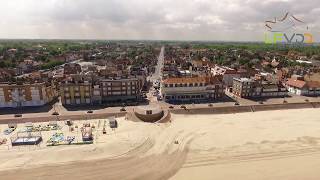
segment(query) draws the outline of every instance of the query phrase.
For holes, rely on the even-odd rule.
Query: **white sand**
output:
[[[218,115],[172,115],[173,122],[169,124],[155,124],[139,123],[121,120],[116,134],[99,135],[97,143],[92,145],[77,146],[45,147],[34,151],[24,150],[0,150],[0,169],[8,169],[18,167],[29,167],[59,163],[66,166],[43,168],[41,174],[36,171],[26,171],[29,175],[27,179],[38,178],[42,176],[48,178],[45,174],[50,174],[54,169],[68,179],[83,179],[87,176],[93,176],[97,179],[139,179],[143,180],[162,179],[167,179],[171,176],[170,180],[209,180],[216,179],[231,180],[238,179],[242,180],[273,179],[289,180],[294,179],[320,179],[320,109],[304,109],[300,110],[288,110]],[[103,160],[98,163],[87,161],[88,165],[94,169],[95,175],[89,172],[82,172],[75,176],[67,172],[78,172],[81,167],[76,165],[69,166],[66,162],[85,160],[99,160]],[[8,174],[5,172],[0,175],[4,177],[10,177],[14,176],[14,171]],[[109,161],[105,158],[116,158],[118,161]],[[58,177],[52,175],[52,180]],[[180,144],[175,144],[176,139]]]
[[[0,145],[0,169],[4,170],[5,169],[28,167],[28,168],[38,166],[52,164],[72,162],[82,160],[91,160],[104,158],[121,156],[131,150],[144,143],[149,136],[147,129],[150,128],[156,128],[154,124],[138,123],[127,121],[123,118],[117,118],[118,122],[119,128],[114,131],[110,129],[108,124],[106,125],[107,129],[107,133],[105,136],[102,132],[102,126],[95,131],[93,131],[95,141],[94,144],[86,145],[74,145],[66,146],[46,147],[46,141],[56,132],[64,132],[65,138],[68,136],[74,136],[81,142],[81,132],[80,131],[69,132],[68,127],[62,122],[58,123],[64,128],[62,130],[54,131],[42,131],[43,141],[40,145],[40,147],[36,146],[20,146],[14,147],[6,146],[10,144],[9,136],[4,136],[2,132],[0,137],[9,139],[7,145]],[[94,120],[85,122],[89,122],[97,127],[99,120]],[[73,121],[80,127],[85,121],[78,121]],[[23,128],[24,124],[19,124],[17,129],[15,132]],[[7,125],[1,125],[1,131],[7,128]],[[42,123],[37,123],[36,125]],[[10,134],[14,135],[15,133]]]
[[[186,160],[179,172],[170,180],[206,180],[219,179],[228,180],[241,179],[245,180],[266,179],[320,179],[320,168],[320,113],[319,109],[305,109],[303,110],[270,111],[251,113],[220,115],[198,115],[192,116],[174,115],[173,119],[179,119],[179,121],[175,121],[173,125],[186,130],[201,135],[189,145],[190,151]]]

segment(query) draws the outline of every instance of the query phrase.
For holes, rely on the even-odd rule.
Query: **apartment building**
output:
[[[194,102],[209,101],[214,100],[223,96],[224,92],[223,84],[221,78],[214,76],[203,76],[199,77],[190,77],[172,78],[168,78],[162,81],[161,86],[161,93],[165,101],[174,103],[177,102]]]
[[[60,89],[61,101],[63,105],[87,105],[92,104],[92,83],[88,81],[65,81],[60,84]]]
[[[273,82],[269,82],[263,81],[261,84],[261,97],[284,97],[288,95],[288,90],[280,83],[278,84]]]
[[[232,90],[233,94],[239,97],[247,98],[248,97],[260,97],[261,95],[261,86],[259,82],[252,79],[246,78],[234,78],[233,81],[233,86]]]
[[[135,77],[127,77],[123,78],[119,77],[118,78],[108,79],[100,79],[99,82],[101,90],[102,102],[102,103],[115,102],[136,101],[140,99],[141,97],[141,91],[144,84],[143,80],[141,78]]]
[[[281,84],[276,83],[272,82],[258,80],[247,78],[234,78],[233,82],[233,86],[232,93],[236,96],[243,98],[248,98],[269,97],[282,97],[287,96],[288,92],[286,88]]]
[[[41,83],[34,83],[26,84],[28,83],[14,84],[10,84],[6,83],[4,84],[0,84],[0,108],[10,107],[11,108],[20,107],[24,107],[41,106],[46,104],[52,101],[56,98],[57,98],[58,94],[53,84]]]

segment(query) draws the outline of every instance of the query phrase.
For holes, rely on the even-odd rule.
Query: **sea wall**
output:
[[[242,113],[247,112],[266,111],[279,110],[292,109],[313,108],[320,108],[320,103],[311,103],[308,102],[304,103],[297,103],[277,104],[266,104],[258,105],[238,106],[214,107],[197,108],[183,109],[171,109],[170,112],[174,114],[223,114]]]
[[[314,108],[320,108],[320,102],[306,102],[304,103],[298,103],[276,104],[266,104],[258,105],[238,106],[212,107],[196,108],[183,109],[179,108],[175,109],[170,109],[169,111],[165,110],[163,116],[159,121],[155,120],[157,122],[166,122],[170,121],[171,113],[176,114],[224,114],[241,113],[250,112],[265,111],[280,110],[291,109]],[[115,116],[120,117],[125,116],[128,112],[117,112],[113,113],[101,113],[97,114],[75,115],[63,115],[59,116],[59,120],[62,121],[70,119],[71,120],[75,120],[98,119],[104,119],[108,117]],[[49,117],[44,117],[24,118],[26,117],[18,118],[14,118],[14,117],[6,119],[1,119],[0,124],[16,123],[35,122],[45,122],[58,120],[56,116],[47,116]],[[134,113],[130,114],[137,118]],[[126,115],[129,117],[131,116]]]

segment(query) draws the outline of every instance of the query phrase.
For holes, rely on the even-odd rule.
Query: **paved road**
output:
[[[160,80],[162,77],[162,69],[164,65],[164,58],[165,50],[164,45],[161,49],[158,59],[158,62],[156,67],[155,72],[150,78],[150,81],[155,82],[153,81]]]

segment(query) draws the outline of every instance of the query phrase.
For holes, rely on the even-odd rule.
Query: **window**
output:
[[[88,98],[86,98],[86,103],[89,104],[90,103],[90,99]]]
[[[66,104],[71,104],[70,99],[66,99]]]

